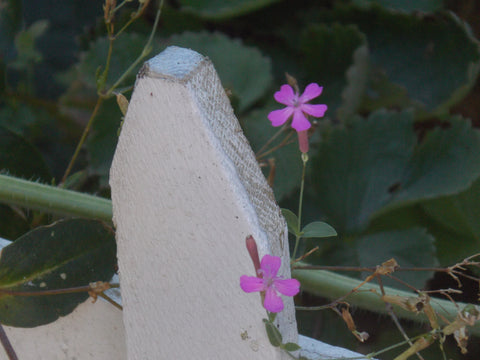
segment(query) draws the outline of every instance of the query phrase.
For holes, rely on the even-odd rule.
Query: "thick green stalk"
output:
[[[360,280],[323,270],[310,270],[292,269],[292,276],[300,281],[302,290],[306,291],[313,294],[334,300],[342,297],[361,283]],[[379,286],[373,283],[367,283],[356,292],[348,296],[345,300],[353,306],[383,314],[387,314],[386,304],[381,299],[381,291]],[[468,304],[457,302],[458,309],[451,301],[432,298],[430,304],[437,313],[450,321],[454,320],[459,309],[462,309]],[[428,322],[427,317],[422,313],[416,314],[402,309],[394,305],[395,312],[398,317],[419,322]],[[415,293],[395,289],[383,286],[387,295],[396,295],[404,297],[416,297]],[[480,335],[480,322],[477,322],[473,327],[469,327],[469,331],[477,336]],[[301,262],[295,265],[302,266]]]
[[[112,219],[112,205],[110,200],[53,186],[42,184],[5,175],[0,175],[0,202],[4,203],[57,214],[99,219],[111,223]]]

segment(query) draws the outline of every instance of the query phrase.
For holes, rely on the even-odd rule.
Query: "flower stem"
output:
[[[75,163],[83,145],[90,131],[92,125],[100,107],[103,102],[104,98],[98,97],[95,107],[84,130],[73,155],[63,176],[59,186],[62,187],[70,173]]]
[[[143,49],[141,54],[137,58],[130,66],[106,92],[102,94],[104,83],[100,84],[101,88],[98,89],[99,95],[94,109],[79,141],[73,155],[61,181],[60,186],[64,184],[72,169],[77,159],[81,149],[84,144],[87,137],[93,124],[99,109],[104,100],[111,96],[114,91],[130,72],[136,67],[138,63],[148,55],[151,50],[151,43],[157,28],[164,0],[162,0],[159,6],[156,16],[152,31],[146,44]],[[110,33],[110,41],[108,54],[105,70],[101,76],[104,82],[106,80],[110,63],[113,46],[113,42],[116,38]]]
[[[297,219],[298,217],[297,227],[298,231],[301,231],[301,221],[302,215],[303,199],[305,179],[306,165],[308,161],[308,154],[303,152],[301,156],[303,165],[300,189],[299,201],[298,214]],[[292,254],[291,261],[292,262],[295,260],[298,247],[300,241],[301,235],[297,234],[296,237],[294,250]]]

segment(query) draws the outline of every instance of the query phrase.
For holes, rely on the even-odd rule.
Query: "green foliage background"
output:
[[[321,220],[333,225],[339,235],[335,238],[306,240],[300,245],[305,251],[319,245],[321,249],[308,259],[312,264],[374,266],[394,256],[402,266],[424,267],[449,266],[480,250],[480,143],[477,75],[480,67],[479,18],[467,5],[472,1],[325,0],[321,1],[237,0],[166,1],[151,54],[155,55],[169,45],[189,47],[211,58],[230,97],[237,115],[254,150],[258,150],[275,132],[266,117],[269,111],[281,107],[273,101],[273,94],[285,81],[285,71],[296,77],[302,89],[310,82],[317,82],[325,88],[319,102],[329,105],[326,117],[319,120],[312,138],[304,210],[305,223]],[[7,0],[0,12],[0,171],[8,174],[43,183],[59,182],[96,101],[97,81],[95,75],[107,57],[108,41],[102,20],[102,1],[19,1]],[[108,174],[122,116],[113,97],[103,103],[85,147],[68,182],[68,188],[109,197]],[[157,4],[151,4],[144,16],[116,40],[107,84],[113,84],[141,52],[150,32]],[[269,155],[276,160],[275,194],[281,206],[296,210],[301,170],[300,156],[296,143],[291,143]],[[13,240],[28,231],[57,219],[42,213],[0,205],[0,235]],[[398,276],[418,288],[426,287],[433,272],[403,273]],[[343,330],[315,333],[323,340],[345,346]],[[300,332],[312,335],[314,317],[300,314]],[[128,98],[135,80],[134,71],[120,85]],[[375,337],[374,348],[392,341],[386,330]],[[121,24],[128,20],[133,4],[118,14],[116,21]],[[462,358],[453,347],[447,354],[451,359]]]

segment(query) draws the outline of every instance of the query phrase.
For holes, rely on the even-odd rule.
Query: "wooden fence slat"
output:
[[[267,253],[283,257],[281,276],[290,276],[286,225],[269,187],[243,134],[211,61],[190,49],[170,47],[147,63],[139,74],[122,129],[110,174],[114,219],[116,226],[128,359],[284,359],[286,355],[269,344],[262,321],[266,316],[258,294],[246,294],[239,287],[240,275],[254,275],[253,266],[245,247],[245,237],[252,234],[256,239],[261,257]],[[285,298],[285,310],[279,314],[279,327],[286,341],[297,341],[296,323],[292,298]]]

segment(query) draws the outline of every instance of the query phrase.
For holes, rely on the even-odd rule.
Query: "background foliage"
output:
[[[478,1],[422,1],[368,0],[291,1],[265,0],[200,1],[174,0],[166,2],[151,54],[155,55],[169,45],[189,47],[211,58],[230,97],[238,117],[254,149],[258,150],[275,132],[265,116],[278,106],[271,95],[285,82],[285,71],[296,77],[302,88],[312,81],[325,87],[320,101],[330,106],[326,116],[318,122],[312,141],[306,189],[304,221],[323,220],[335,227],[339,237],[324,239],[308,239],[301,245],[305,251],[319,245],[321,249],[307,259],[313,264],[374,266],[394,256],[402,266],[448,266],[478,251],[480,243],[480,134],[478,130],[479,85],[476,81],[480,65]],[[0,9],[0,166],[1,172],[44,183],[59,183],[96,100],[98,68],[104,66],[108,43],[102,17],[102,1],[6,0]],[[113,97],[103,103],[86,144],[67,183],[69,188],[109,197],[108,175],[122,116]],[[113,84],[141,52],[150,32],[157,4],[152,3],[142,18],[116,40],[107,84]],[[275,194],[282,207],[296,208],[301,167],[297,145],[292,143],[268,155],[276,160]],[[15,239],[40,226],[58,219],[47,214],[0,204],[0,236]],[[299,331],[345,347],[345,338],[352,339],[350,346],[358,351],[369,351],[341,329],[331,331],[332,322],[328,315],[312,316],[299,313]],[[419,274],[405,273],[399,276],[418,288],[449,287],[447,282],[431,282],[433,271]],[[386,326],[381,333],[372,329],[374,349],[391,342],[390,332]],[[136,77],[133,71],[120,85],[128,98]],[[118,28],[128,20],[133,4],[117,15]],[[300,302],[316,304],[321,301],[304,294]],[[453,347],[447,351],[451,359],[461,358]],[[476,302],[477,296],[461,300]]]

